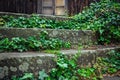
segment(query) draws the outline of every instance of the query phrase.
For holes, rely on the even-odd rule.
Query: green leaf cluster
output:
[[[5,23],[4,19],[1,17],[0,18],[0,27],[4,25]]]
[[[97,2],[90,4],[90,6],[86,8],[80,13],[72,17],[68,20],[58,20],[52,19],[40,18],[40,16],[38,15],[33,15],[29,17],[21,17],[5,16],[1,16],[2,21],[1,25],[5,25],[6,27],[19,28],[42,28],[59,29],[73,29],[77,30],[81,29],[86,30],[92,30],[96,32],[98,37],[98,43],[101,44],[119,43],[120,41],[120,3],[118,3],[114,0],[100,0],[100,2]],[[3,22],[4,20],[4,24]]]
[[[78,54],[74,56],[71,58],[70,57],[60,53],[58,53],[57,56],[56,60],[55,58],[56,63],[56,67],[51,69],[51,70],[48,74],[43,70],[39,72],[39,75],[37,80],[98,80],[96,75],[95,74],[95,69],[91,67],[83,67],[85,68],[81,67],[81,69],[77,64],[77,62]],[[23,77],[27,79],[26,80],[30,79],[30,80],[34,79],[34,76],[30,77],[29,75],[31,74],[27,75],[25,75],[22,77],[23,78]],[[21,77],[18,78],[14,77],[16,78],[12,77],[15,78],[11,80],[21,80],[21,79]],[[22,79],[23,80],[25,79],[23,79]]]
[[[91,4],[90,7],[87,8],[77,15],[76,14],[73,18],[80,23],[80,27],[79,25],[78,29],[86,29],[96,31],[98,34],[98,38],[99,38],[98,42],[102,44],[107,43],[119,43],[120,41],[120,3],[115,2],[111,0],[101,0],[100,2],[96,2]]]
[[[79,23],[78,23],[71,19],[69,20],[57,20],[44,18],[40,18],[40,16],[38,15],[32,14],[34,15],[30,15],[32,16],[25,18],[27,17],[16,17],[5,15],[6,16],[1,16],[1,17],[6,23],[3,24],[7,27],[16,28],[43,28],[58,29],[72,29],[76,27]]]
[[[103,71],[103,73],[113,74],[120,70],[120,52],[118,51],[119,52],[115,51],[112,51],[108,53],[108,57],[104,58],[102,58],[100,62],[104,68],[102,71]]]
[[[73,59],[68,59],[68,57],[62,54],[58,54],[57,57],[56,64],[56,68],[53,68],[50,73],[50,79],[53,80],[77,80],[78,79],[76,74],[77,70],[76,72],[77,65],[75,60]]]
[[[59,54],[57,55],[56,64],[56,68],[53,68],[49,74],[50,74],[49,79],[52,80],[89,80],[87,79],[92,80],[97,80],[97,77],[95,73],[95,69],[91,67],[80,67],[77,65],[77,61],[79,54],[76,55],[71,58],[68,56],[63,55],[65,54]]]
[[[34,78],[33,73],[25,73],[24,76],[20,77],[13,76],[12,79],[13,80],[34,80]]]
[[[93,64],[95,65],[92,67],[80,67],[77,65],[77,61],[78,55],[77,56],[73,56],[71,59],[69,56],[65,56],[64,54],[58,53],[57,56],[56,61],[55,59],[56,63],[56,67],[51,69],[51,70],[48,74],[43,70],[39,72],[39,75],[38,80],[98,80],[102,78],[102,74],[99,75],[99,72],[107,73],[108,75],[108,73],[111,74],[115,73],[120,70],[120,53],[119,51],[115,52],[117,51],[111,51],[107,54],[109,55],[105,58],[100,58],[97,60],[97,64]],[[24,77],[15,77],[15,76],[11,79],[14,80],[34,80],[34,77],[32,73],[27,73],[22,76]]]
[[[0,40],[0,52],[11,51],[9,52],[13,51],[17,51],[21,52],[26,51],[37,51],[49,49],[55,49],[55,50],[63,48],[70,48],[71,46],[72,45],[68,42],[65,42],[57,38],[49,38],[49,37],[45,32],[44,35],[41,31],[41,34],[39,38],[39,39],[35,37],[31,37],[33,36],[27,38],[13,37],[12,39],[4,38]]]

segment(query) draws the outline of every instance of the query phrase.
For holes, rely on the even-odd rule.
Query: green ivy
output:
[[[77,70],[77,65],[75,60],[73,59],[68,59],[68,57],[62,54],[59,54],[57,55],[56,66],[57,64],[56,68],[53,68],[50,73],[50,79],[53,80],[76,80],[79,78],[75,75],[77,74],[76,68]]]
[[[82,68],[82,67],[80,68],[77,64],[77,59],[79,55],[80,54],[77,54],[71,58],[63,54],[59,53],[57,55],[57,59],[55,60],[56,64],[55,63],[56,67],[51,69],[51,70],[47,75],[46,72],[43,70],[39,72],[39,76],[38,76],[37,80],[99,80],[96,75],[95,73],[95,69],[91,67],[86,67]],[[22,80],[26,79],[26,80],[29,79],[31,80],[34,79],[34,76],[31,76],[31,72],[30,74],[25,75],[22,77],[17,77],[19,78],[13,77],[12,80],[21,80],[21,78]],[[22,78],[23,78],[25,79],[23,79]]]
[[[53,68],[50,73],[50,79],[53,80],[57,80],[55,79],[60,80],[89,80],[87,79],[92,80],[97,80],[97,76],[95,72],[96,69],[92,67],[81,67],[77,65],[77,62],[78,58],[80,55],[78,52],[77,54],[70,58],[69,56],[65,56],[64,54],[59,54],[57,55],[56,66],[57,64],[56,68]]]
[[[74,16],[73,18],[80,23],[80,27],[79,25],[78,29],[86,29],[90,30],[97,31],[99,37],[97,38],[99,38],[98,42],[102,44],[115,43],[119,43],[120,41],[120,3],[117,3],[111,0],[102,0],[99,2],[93,3],[90,5],[91,6],[87,8],[79,14]]]
[[[24,76],[20,77],[13,76],[12,79],[13,80],[34,80],[34,77],[32,73],[25,73]]]
[[[4,25],[5,23],[4,19],[1,17],[0,18],[0,27]]]
[[[76,27],[79,23],[78,23],[71,19],[70,20],[66,20],[62,21],[49,19],[44,18],[40,18],[40,16],[38,15],[33,15],[35,14],[32,15],[29,17],[28,18],[24,17],[18,17],[16,18],[12,16],[4,15],[6,16],[1,16],[1,17],[6,23],[3,24],[7,27],[18,28],[43,28],[58,29],[72,29]]]
[[[103,44],[118,43],[120,42],[120,3],[118,3],[114,0],[100,0],[100,2],[97,2],[91,3],[89,7],[84,9],[82,12],[72,17],[68,20],[64,20],[58,21],[60,20],[55,20],[43,18],[41,18],[37,15],[33,15],[29,17],[25,18],[26,17],[18,17],[16,18],[12,16],[1,16],[0,21],[0,25],[3,25],[7,27],[18,28],[42,28],[59,29],[69,29],[82,30],[80,29],[87,30],[92,30],[96,32],[97,32],[98,42],[99,44]]]
[[[11,39],[5,38],[0,40],[0,52],[11,51],[17,51],[21,52],[26,51],[37,51],[49,49],[56,49],[54,50],[65,48],[63,49],[68,48],[72,47],[70,46],[72,45],[68,42],[65,42],[57,38],[49,38],[49,36],[45,32],[41,32],[41,34],[38,40],[36,37],[29,37],[25,39],[26,38],[15,37]]]
[[[108,74],[113,74],[120,70],[120,52],[118,51],[112,51],[108,53],[108,57],[104,58],[103,57],[100,61],[102,67],[104,67],[104,69],[102,69],[103,73]]]

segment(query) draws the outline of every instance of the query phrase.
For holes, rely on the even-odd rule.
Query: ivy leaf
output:
[[[32,79],[33,79],[33,74],[31,73],[25,73],[25,75],[21,78],[19,79],[21,80]]]
[[[39,72],[39,80],[43,80],[49,76],[46,74],[44,68],[43,70]]]

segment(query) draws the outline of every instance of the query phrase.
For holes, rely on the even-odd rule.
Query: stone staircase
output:
[[[54,54],[50,54],[42,52],[25,52],[21,53],[17,52],[6,52],[4,53],[0,53],[0,80],[10,80],[11,76],[18,74],[17,75],[19,76],[23,74],[23,73],[30,72],[35,73],[33,74],[37,76],[39,71],[43,69],[45,69],[46,72],[49,72],[51,68],[55,67],[55,63],[54,60],[56,57],[56,55]],[[96,58],[99,57],[105,57],[107,56],[106,53],[112,50],[115,50],[120,49],[120,46],[117,46],[105,48],[98,48],[91,50],[90,49],[84,50],[79,50],[78,48],[79,43],[83,45],[91,45],[95,44],[96,40],[95,33],[94,33],[91,31],[86,31],[68,30],[58,30],[46,29],[46,30],[49,34],[49,36],[53,37],[57,37],[65,41],[70,41],[72,43],[73,47],[73,49],[67,50],[61,50],[60,52],[71,57],[76,54],[79,53],[80,55],[78,59],[78,65],[82,66],[83,65],[92,65],[96,62]],[[9,37],[7,38],[18,37],[16,36],[27,38],[25,37],[36,35],[34,36],[38,36],[41,31],[44,31],[41,29],[35,29],[37,28],[32,29],[32,28],[27,29],[23,29],[17,28],[19,29],[11,28],[0,28],[0,35],[3,37]],[[119,77],[117,78],[105,78],[105,80],[118,80],[120,79]]]

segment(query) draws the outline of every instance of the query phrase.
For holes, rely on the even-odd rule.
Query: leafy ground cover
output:
[[[49,19],[41,18],[40,17],[36,15],[32,15],[32,16],[28,18],[22,17],[15,18],[11,16],[1,16],[0,21],[0,25],[5,25],[6,27],[15,28],[42,28],[59,29],[71,29],[80,30],[78,29],[87,30],[92,30],[96,32],[97,32],[98,39],[98,43],[101,44],[107,44],[116,43],[116,44],[120,42],[120,3],[115,2],[115,0],[101,0],[100,2],[96,2],[91,4],[90,7],[86,8],[80,13],[74,16],[69,20],[58,21]]]
[[[92,30],[97,32],[99,37],[98,42],[102,44],[113,43],[119,43],[120,39],[120,3],[116,3],[115,0],[114,1],[112,0],[101,0],[99,3],[95,2],[97,3],[92,3],[90,7],[86,9],[81,13],[77,15],[76,14],[73,18],[80,23],[80,27],[79,25],[78,29],[87,29]]]
[[[77,59],[76,61],[78,55],[75,56],[70,59],[69,60],[68,56],[66,56],[60,53],[57,54],[57,59],[55,59],[56,63],[56,68],[52,68],[49,73],[48,75],[44,70],[43,70],[39,72],[39,75],[37,79],[40,80],[87,80],[87,79],[92,80],[96,80],[100,77],[98,76],[94,73],[95,69],[95,68],[90,67],[82,68],[78,67],[77,63]],[[15,75],[12,79],[13,80],[25,80],[29,79],[30,80],[34,80],[34,75],[31,73],[26,73],[26,74],[20,77],[16,77]]]
[[[98,58],[98,65],[102,67],[101,68],[102,73],[108,76],[120,76],[120,51],[112,51],[106,54],[108,54],[108,57],[104,58]],[[103,67],[104,67],[104,68],[103,69]]]
[[[48,33],[46,31],[42,31],[44,32],[41,32],[41,34],[39,38],[37,38],[33,36],[34,37],[29,37],[25,39],[26,38],[15,37],[11,39],[5,38],[1,39],[0,42],[0,52],[11,51],[9,52],[13,51],[17,51],[21,52],[26,51],[37,51],[49,49],[54,50],[52,49],[58,50],[63,48],[65,49],[66,47],[66,49],[71,47],[71,44],[68,42],[64,42],[64,41],[57,38],[49,38]]]
[[[74,16],[73,16],[71,20],[59,21],[49,19],[43,19],[36,15],[34,15],[28,18],[22,17],[15,18],[12,16],[1,16],[0,19],[0,26],[5,26],[11,28],[41,28],[60,29],[71,29],[80,30],[78,29],[87,30],[92,30],[98,33],[98,42],[99,44],[103,44],[120,43],[120,3],[118,3],[112,0],[101,0],[100,2],[92,3],[89,8],[86,8],[86,9],[82,11],[83,12]],[[116,52],[112,51],[114,52],[109,53],[109,57],[105,58],[99,58],[97,63],[92,67],[81,68],[77,66],[76,62],[76,58],[71,59],[71,60],[67,58],[68,57],[62,55],[58,55],[58,59],[56,61],[56,68],[53,68],[49,74],[51,75],[46,74],[44,71],[40,71],[39,76],[39,80],[80,80],[99,80],[99,78],[101,78],[101,73],[107,74],[111,74],[109,75],[116,73],[120,70],[120,52]],[[50,49],[59,49],[64,47],[66,48],[70,47],[70,43],[69,42],[65,43],[61,40],[57,39],[47,38],[45,33],[40,39],[38,39],[34,37],[30,37],[26,39],[17,37],[18,38],[12,38],[11,40],[7,38],[3,39],[1,39],[0,44],[0,50],[3,51],[21,51],[19,52],[31,50]],[[34,78],[33,74],[32,73],[28,74],[30,73],[26,74],[22,77],[13,77],[13,80],[25,80],[29,78],[29,79],[33,80]],[[96,75],[96,72],[100,74],[100,75]],[[104,66],[104,70],[103,68]]]
[[[112,51],[108,53],[109,57],[103,58],[98,58],[97,62],[92,66],[81,67],[77,65],[77,59],[80,54],[79,53],[74,56],[70,58],[67,56],[63,54],[59,53],[57,54],[57,58],[55,59],[56,65],[56,67],[51,69],[50,72],[46,73],[45,70],[43,70],[39,72],[39,76],[36,78],[39,80],[102,80],[103,78],[103,76],[110,75],[120,76],[120,75],[116,73],[119,72],[120,68],[120,52],[118,51]],[[25,80],[29,79],[30,80],[34,80],[34,78],[35,78],[33,73],[24,73],[26,74],[20,77],[16,76],[14,76],[13,75],[12,80]]]
[[[16,18],[12,16],[4,15],[6,16],[1,16],[1,25],[3,25],[3,23],[6,27],[15,28],[42,28],[57,29],[73,29],[73,26],[74,28],[77,23],[78,25],[78,23],[71,19],[72,20],[65,20],[63,21],[59,20],[61,21],[57,20],[42,18],[39,17],[41,16],[34,14],[32,14],[31,16],[27,18],[25,17],[20,17]]]

